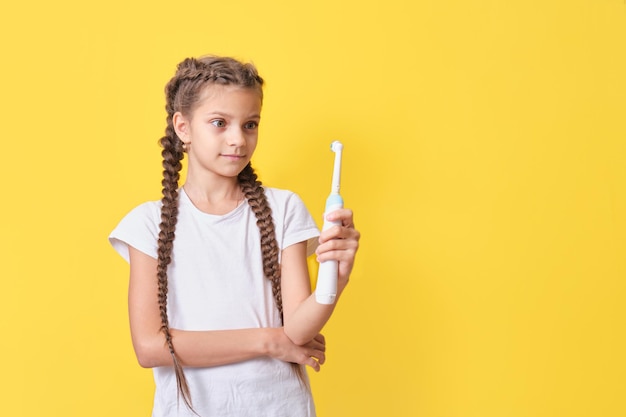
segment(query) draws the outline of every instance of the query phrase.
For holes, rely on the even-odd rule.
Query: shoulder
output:
[[[311,224],[314,225],[310,213],[301,197],[296,193],[292,191],[281,189],[265,187],[265,193],[275,219],[278,223],[291,222]]]
[[[270,187],[264,187],[266,197],[271,208],[278,215],[289,215],[289,213],[298,212],[308,212],[307,208],[304,202],[298,194],[292,191]]]
[[[292,191],[288,190],[269,187],[263,186],[266,197],[271,204],[304,204],[298,194]]]
[[[139,204],[129,211],[127,215],[121,221],[138,221],[155,222],[160,223],[160,220],[162,203],[159,199],[158,201],[150,201]]]
[[[271,187],[263,186],[265,193],[268,197],[269,198],[270,196],[276,198],[287,198],[292,195],[296,195],[295,193],[289,190],[282,189]]]

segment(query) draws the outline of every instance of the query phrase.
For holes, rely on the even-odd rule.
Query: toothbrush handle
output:
[[[336,298],[337,290],[338,264],[336,260],[320,262],[315,293],[316,301],[320,304],[333,304]],[[323,231],[342,223],[339,221],[330,221],[326,220],[326,214],[343,207],[343,201],[339,195],[332,195],[327,199],[324,217]]]

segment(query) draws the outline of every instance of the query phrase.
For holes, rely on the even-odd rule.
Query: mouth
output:
[[[237,161],[235,160],[240,160],[245,158],[245,155],[235,154],[221,154],[222,157],[232,160]]]

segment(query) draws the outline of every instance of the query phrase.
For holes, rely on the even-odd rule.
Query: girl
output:
[[[263,94],[263,80],[253,66],[232,59],[211,56],[184,60],[166,87],[167,126],[165,136],[159,141],[163,148],[163,196],[160,201],[144,203],[130,212],[109,236],[112,245],[130,263],[129,312],[132,341],[140,366],[153,368],[156,386],[153,416],[314,416],[315,412],[304,364],[318,372],[325,359],[325,341],[320,332],[335,307],[317,303],[311,294],[306,257],[315,250],[319,261],[339,260],[338,298],[348,281],[361,235],[353,226],[352,211],[344,209],[328,214],[329,220],[341,220],[342,224],[320,234],[299,196],[291,192],[262,186],[249,163],[256,147]],[[188,159],[186,182],[179,188],[181,161],[186,152]],[[180,396],[187,407],[177,407]]]

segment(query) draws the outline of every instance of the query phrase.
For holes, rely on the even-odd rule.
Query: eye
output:
[[[244,126],[245,129],[252,130],[257,128],[258,126],[258,122],[254,121],[248,121]]]
[[[217,127],[221,128],[226,126],[226,124],[224,120],[220,119],[215,119],[217,120],[212,120],[210,123],[216,127]]]

